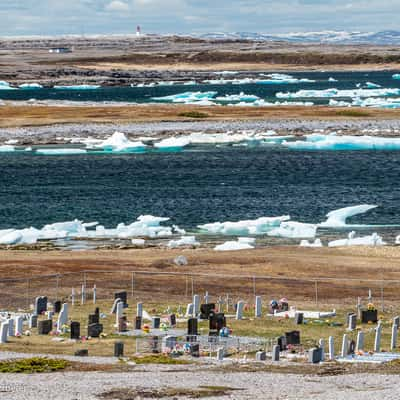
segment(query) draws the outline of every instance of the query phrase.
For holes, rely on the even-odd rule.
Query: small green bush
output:
[[[368,112],[355,110],[350,110],[350,109],[348,110],[340,110],[336,112],[336,115],[340,116],[353,117],[367,117],[371,115]]]
[[[183,112],[179,114],[180,117],[195,118],[206,118],[210,116],[206,113],[194,111],[189,111],[191,112]]]
[[[0,361],[0,373],[40,373],[51,372],[65,369],[69,364],[66,360],[58,359],[51,359],[37,357],[22,359]]]
[[[146,355],[148,356],[138,357],[134,357],[130,359],[133,361],[137,364],[165,364],[180,365],[189,364],[190,362],[185,360],[181,360],[171,357],[167,355]]]

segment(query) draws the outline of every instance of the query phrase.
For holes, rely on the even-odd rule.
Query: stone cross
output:
[[[255,318],[261,318],[262,316],[262,301],[261,296],[256,296],[255,301]]]
[[[328,340],[329,354],[329,360],[333,361],[335,358],[334,341],[334,337],[332,336],[330,336]]]
[[[356,351],[363,351],[364,349],[364,332],[360,331],[359,330],[357,337],[356,347]]]
[[[244,301],[240,301],[237,303],[236,316],[236,320],[241,320],[243,317],[243,315]]]
[[[380,352],[381,341],[382,327],[381,323],[379,320],[378,325],[375,330],[376,330],[374,345],[374,352]]]

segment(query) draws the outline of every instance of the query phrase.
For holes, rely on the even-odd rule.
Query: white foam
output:
[[[15,151],[15,147],[11,145],[0,145],[0,152],[13,152]]]
[[[41,89],[44,87],[40,84],[36,83],[25,83],[25,84],[18,85],[20,89]]]
[[[185,92],[173,95],[166,96],[160,97],[154,97],[151,99],[165,102],[180,103],[192,104],[194,103],[199,105],[203,104],[204,105],[209,105],[210,101],[218,94],[214,91],[209,91],[207,92]]]
[[[0,81],[0,90],[16,90],[16,88],[12,87],[11,87],[9,83],[5,81]]]

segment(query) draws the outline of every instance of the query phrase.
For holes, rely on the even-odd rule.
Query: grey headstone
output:
[[[143,316],[143,303],[137,303],[137,307],[136,316],[142,318]]]
[[[114,300],[112,307],[110,312],[113,314],[115,314],[117,309],[117,305],[120,301],[121,303],[121,299],[118,298]]]
[[[341,357],[347,357],[348,353],[348,335],[346,334],[343,335],[342,344]]]
[[[196,295],[193,296],[193,316],[196,317],[197,317],[200,311],[200,296],[196,294]]]
[[[320,348],[311,348],[313,349],[309,350],[309,357],[308,361],[311,363],[319,363],[321,360],[321,353],[322,353]]]
[[[15,323],[14,319],[8,319],[8,325],[9,329],[8,334],[10,336],[15,336]]]
[[[223,361],[224,357],[224,352],[225,354],[224,348],[219,348],[217,351],[217,360],[219,361]]]
[[[357,335],[356,350],[357,351],[363,351],[364,349],[364,332],[360,331],[359,331]]]
[[[29,327],[30,329],[35,328],[37,328],[38,318],[38,317],[39,316],[31,314],[33,315],[30,315],[29,322]]]
[[[243,301],[239,301],[237,304],[236,313],[236,320],[241,320],[243,317],[244,302]]]
[[[9,326],[7,321],[5,321],[1,323],[0,330],[0,343],[7,343],[8,334],[9,330]]]
[[[392,327],[391,344],[391,350],[392,350],[396,349],[397,345],[398,327],[396,324],[393,324]]]
[[[279,361],[280,357],[280,346],[278,345],[274,345],[272,349],[272,361]]]
[[[262,316],[262,300],[261,296],[256,296],[255,301],[255,318],[261,318]]]
[[[374,352],[380,352],[381,345],[381,341],[382,327],[381,323],[379,321],[378,325],[375,330],[376,330],[374,345]]]
[[[14,318],[15,324],[15,333],[18,334],[22,335],[23,333],[23,320],[22,316],[17,316]]]
[[[40,296],[35,298],[35,305],[34,312],[35,314],[40,315],[44,312],[47,311],[47,297],[45,296]]]
[[[152,320],[152,329],[159,329],[160,327],[160,317],[153,317]]]
[[[329,353],[329,360],[333,361],[335,359],[334,342],[334,337],[332,336],[330,336],[328,341]]]
[[[357,315],[355,314],[350,314],[348,317],[348,330],[350,331],[354,331],[356,329],[357,319]]]
[[[124,343],[122,342],[115,342],[114,345],[114,357],[123,357],[124,353]]]
[[[256,361],[266,361],[266,352],[264,351],[258,351],[256,354]]]
[[[168,349],[173,350],[175,347],[177,343],[177,338],[176,336],[168,335],[170,336],[165,336],[162,340],[162,345],[163,349]]]
[[[88,326],[88,336],[94,338],[98,338],[103,331],[103,325],[101,324],[92,324]]]

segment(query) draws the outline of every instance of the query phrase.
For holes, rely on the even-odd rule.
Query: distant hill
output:
[[[302,32],[279,34],[244,32],[234,32],[230,33],[220,32],[215,32],[193,36],[205,39],[221,39],[219,40],[230,39],[252,40],[261,41],[283,41],[303,43],[321,43],[344,44],[366,44],[389,45],[400,45],[400,31],[388,30],[389,31],[371,32],[357,32],[335,31],[307,32]]]

